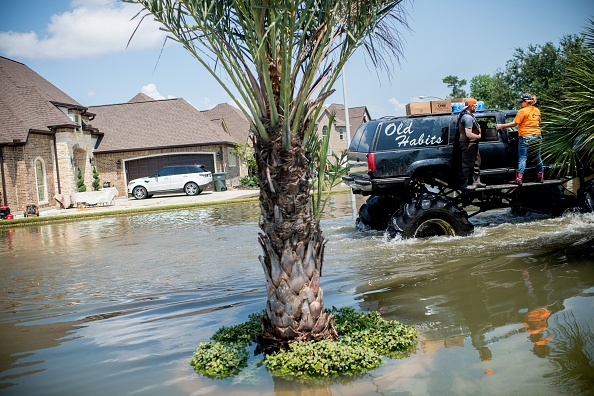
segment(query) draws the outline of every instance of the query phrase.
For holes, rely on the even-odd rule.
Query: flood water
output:
[[[258,256],[262,252],[257,242],[259,208],[255,203],[154,213],[0,230],[0,395],[396,395],[478,395],[578,395],[594,393],[594,214],[515,218],[503,210],[473,217],[476,228],[473,236],[419,240],[388,240],[379,232],[362,233],[355,230],[347,194],[333,197],[329,217],[321,222],[327,242],[322,283],[327,307],[351,306],[363,311],[380,311],[384,318],[416,326],[420,337],[417,349],[405,360],[386,360],[381,367],[358,378],[343,378],[313,386],[275,379],[259,363],[262,355],[251,356],[249,368],[230,380],[213,380],[197,375],[188,363],[199,342],[206,342],[221,325],[237,325],[265,307],[265,284]]]

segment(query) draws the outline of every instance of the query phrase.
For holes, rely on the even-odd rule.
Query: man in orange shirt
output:
[[[529,152],[535,159],[538,170],[537,177],[537,181],[541,183],[544,181],[544,169],[540,154],[542,139],[540,128],[540,118],[541,120],[540,110],[533,105],[536,103],[536,97],[525,92],[518,100],[522,107],[516,115],[513,122],[502,124],[496,124],[496,129],[498,130],[511,127],[518,126],[519,143],[518,148],[518,167],[516,177],[511,183],[521,185]]]

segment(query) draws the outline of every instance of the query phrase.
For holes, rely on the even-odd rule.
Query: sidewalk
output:
[[[200,194],[196,196],[188,196],[184,194],[156,195],[150,198],[139,200],[120,195],[115,198],[114,205],[108,206],[99,206],[63,209],[56,207],[40,209],[39,217],[63,215],[71,215],[87,213],[93,213],[114,212],[118,211],[181,205],[199,205],[203,203],[214,203],[255,197],[259,197],[259,190],[255,189],[234,189],[222,192],[210,191],[204,191]],[[24,218],[23,212],[17,213],[13,212],[15,219]]]

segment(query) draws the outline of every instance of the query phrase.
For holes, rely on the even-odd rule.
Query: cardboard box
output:
[[[431,113],[447,113],[452,112],[452,109],[451,100],[447,99],[449,100],[442,100],[432,101],[430,102],[431,106]]]
[[[431,107],[430,102],[412,102],[406,105],[406,114],[409,115],[423,114],[427,114],[431,113]]]
[[[465,102],[467,98],[452,98],[450,99],[452,103],[459,102],[465,103],[463,102]]]

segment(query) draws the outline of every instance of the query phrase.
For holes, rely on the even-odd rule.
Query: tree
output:
[[[100,188],[100,183],[99,174],[95,166],[94,165],[92,169],[93,173],[93,181],[92,186],[94,191],[98,191]]]
[[[77,191],[80,192],[85,192],[86,190],[86,186],[84,183],[84,177],[80,168],[81,167],[78,167],[77,180]]]
[[[560,39],[559,47],[550,42],[540,45],[531,44],[525,49],[516,47],[512,59],[508,60],[504,70],[498,70],[493,77],[497,79],[493,87],[492,96],[495,100],[493,105],[499,108],[517,108],[518,104],[514,101],[522,92],[529,92],[539,97],[539,105],[543,105],[561,100],[561,86],[567,66],[567,62],[573,53],[580,51],[582,40],[578,35],[567,35]]]
[[[468,83],[465,79],[460,79],[456,76],[450,75],[443,78],[442,82],[448,85],[448,87],[452,89],[451,93],[448,96],[452,98],[458,98],[462,97],[462,98],[467,96],[465,89],[460,88]]]
[[[493,104],[493,99],[491,98],[493,90],[492,90],[491,86],[493,82],[493,78],[489,75],[485,74],[483,75],[478,75],[473,77],[470,82],[470,96],[485,103],[485,108],[495,108]]]
[[[375,66],[388,68],[385,53],[398,58],[401,54],[401,38],[398,28],[407,25],[401,0],[336,0],[332,1],[308,0],[297,1],[283,0],[126,0],[139,3],[210,73],[236,102],[245,104],[244,113],[251,123],[260,190],[259,200],[261,209],[259,242],[263,250],[260,260],[265,274],[268,299],[260,342],[267,345],[297,340],[318,340],[336,337],[332,316],[324,311],[323,294],[319,284],[322,270],[325,242],[318,219],[313,214],[310,162],[312,158],[307,146],[324,101],[330,95],[345,63],[358,47],[364,47]],[[219,69],[226,75],[225,79],[220,76]]]
[[[546,134],[543,143],[543,159],[555,162],[559,166],[555,168],[561,175],[570,174],[575,174],[578,169],[594,171],[594,20],[590,20],[590,25],[586,28],[584,36],[584,45],[578,50],[574,49],[567,61],[567,73],[560,83],[560,90],[561,100],[543,106],[543,129]]]

